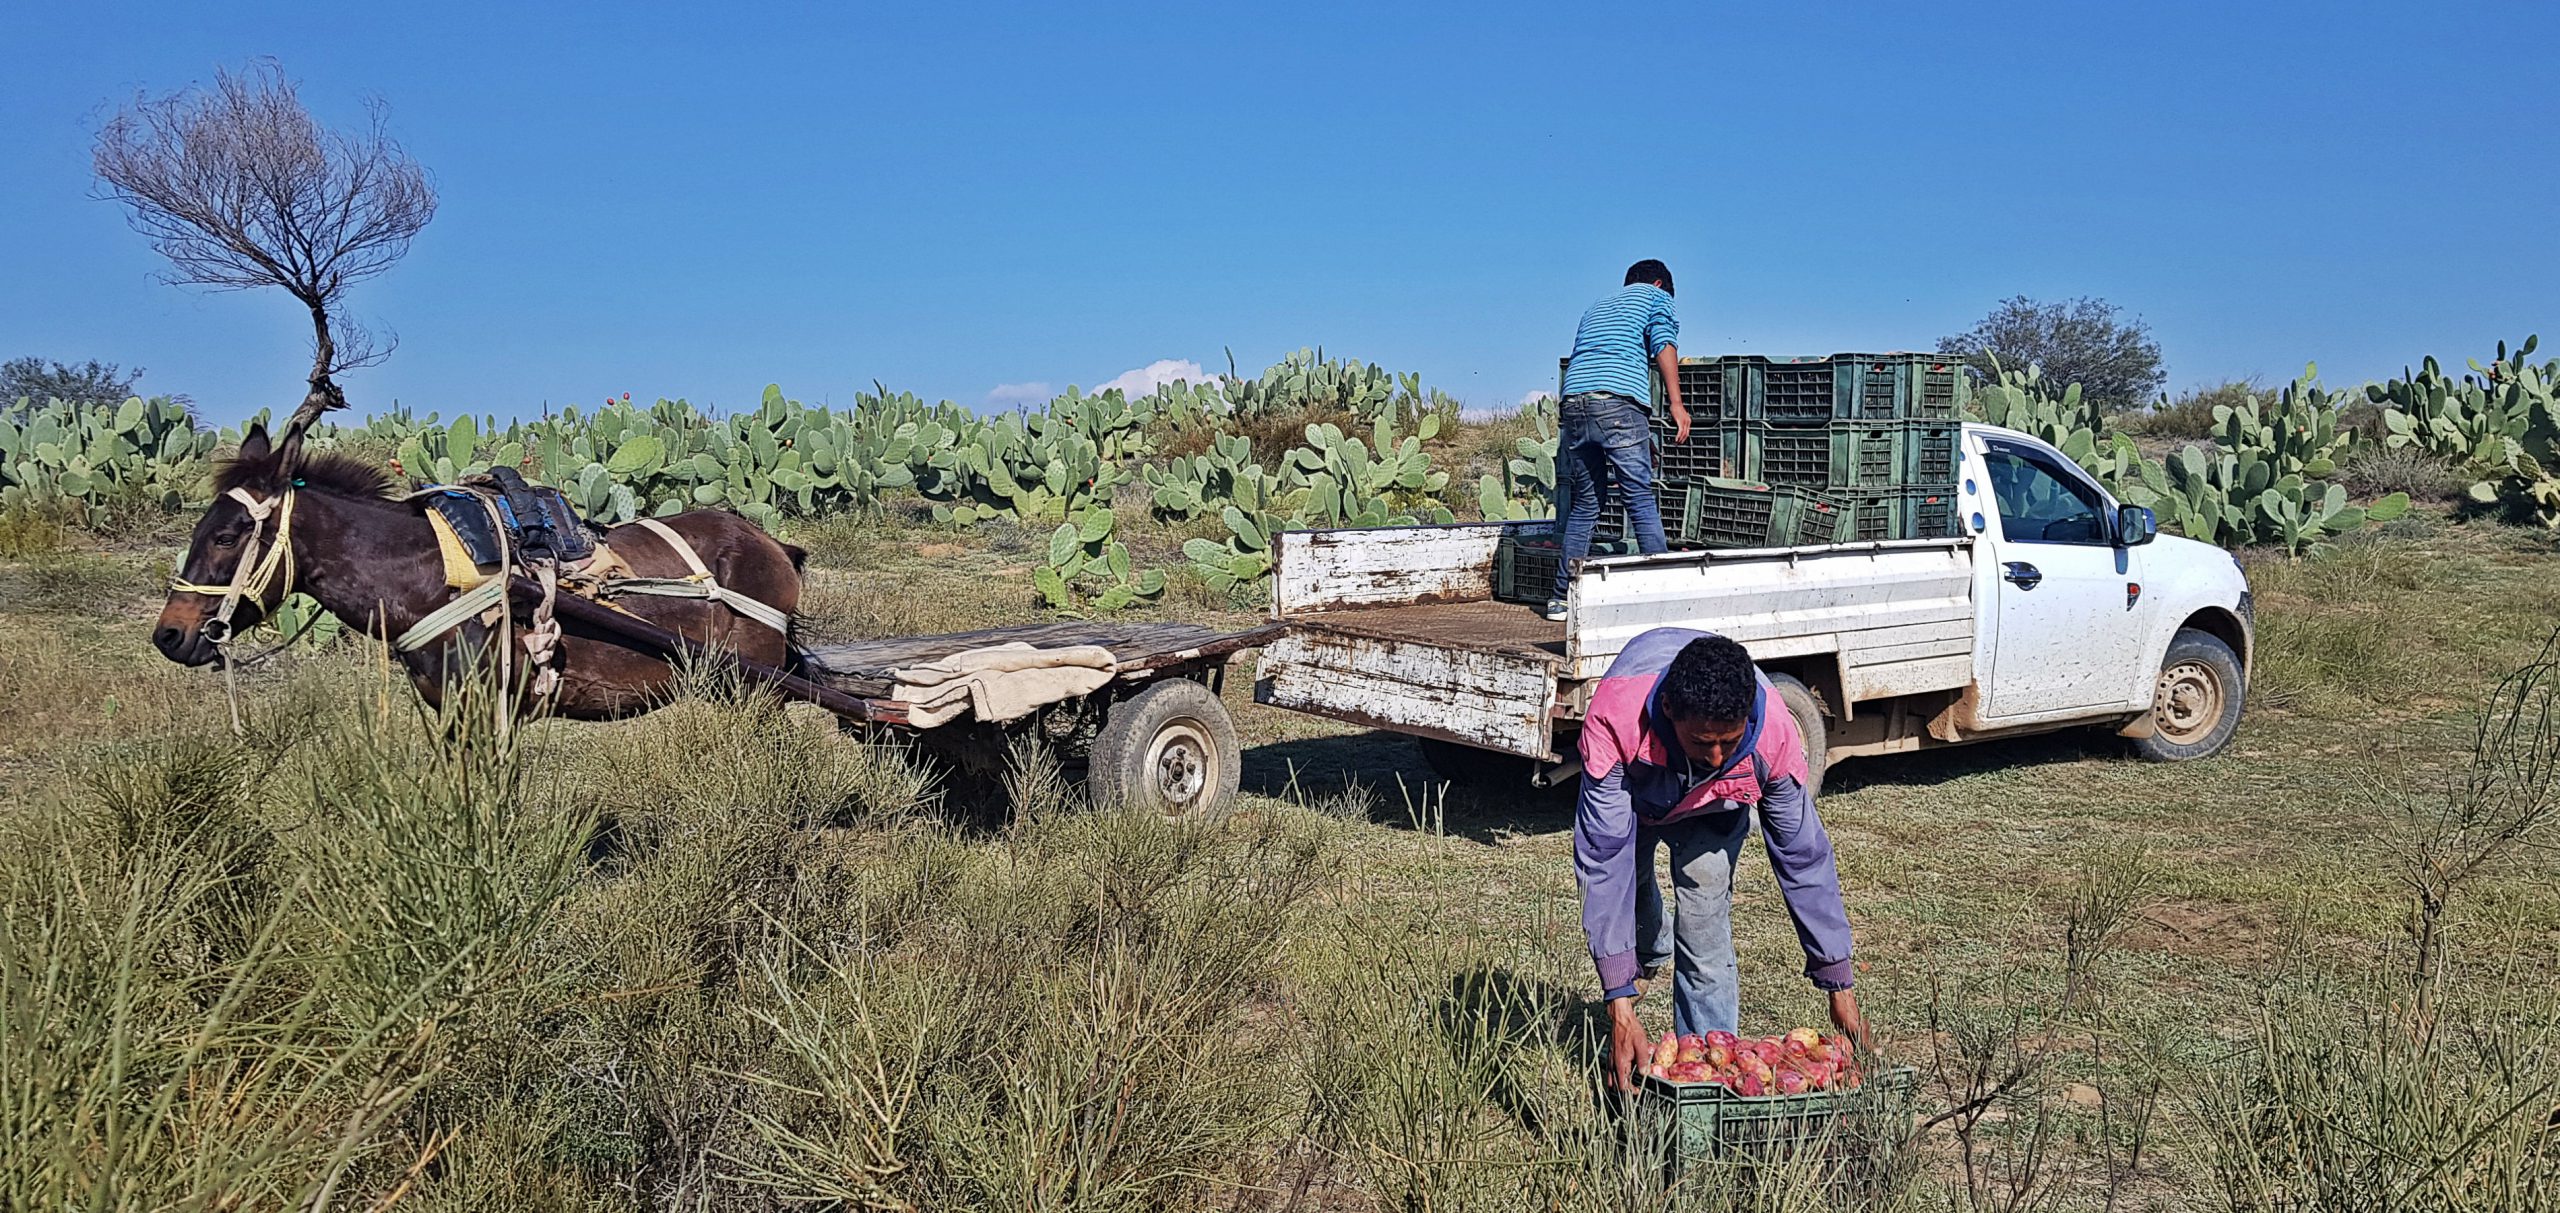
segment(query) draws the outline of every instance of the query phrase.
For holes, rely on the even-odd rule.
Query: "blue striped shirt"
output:
[[[1677,342],[1678,328],[1671,295],[1651,284],[1641,283],[1625,286],[1591,306],[1582,317],[1562,386],[1562,395],[1590,392],[1612,392],[1649,406],[1652,397],[1649,358]]]

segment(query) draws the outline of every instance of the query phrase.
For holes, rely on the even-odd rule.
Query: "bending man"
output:
[[[1675,1029],[1683,1035],[1737,1029],[1738,985],[1730,919],[1734,871],[1754,813],[1806,960],[1804,973],[1829,996],[1832,1022],[1864,1048],[1868,1036],[1853,993],[1852,939],[1829,839],[1814,806],[1803,739],[1791,713],[1738,642],[1689,629],[1659,628],[1640,635],[1617,657],[1593,696],[1579,744],[1584,768],[1575,826],[1575,851],[1587,939],[1607,999],[1612,1027],[1611,1077],[1624,1090],[1647,1038],[1633,1008],[1645,982],[1672,960]],[[1671,854],[1677,912],[1666,922],[1653,862],[1656,848],[1667,845]]]

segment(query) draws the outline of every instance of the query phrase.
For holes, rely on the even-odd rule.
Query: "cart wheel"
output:
[[[1090,750],[1088,787],[1095,804],[1141,807],[1175,818],[1214,820],[1230,808],[1240,782],[1240,750],[1231,720],[1219,698],[1199,682],[1169,678],[1111,706]]]

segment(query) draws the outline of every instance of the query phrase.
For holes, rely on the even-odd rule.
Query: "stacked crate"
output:
[[[1656,491],[1666,538],[1673,548],[1780,547],[1959,535],[1956,504],[1961,422],[1969,387],[1962,362],[1931,354],[1839,354],[1824,358],[1710,357],[1683,360],[1678,370],[1682,399],[1693,423],[1688,442],[1677,444],[1666,393],[1656,376],[1653,405]],[[1516,529],[1497,558],[1497,593],[1508,600],[1540,602],[1550,593],[1561,552],[1555,527]],[[1612,485],[1594,533],[1594,555],[1634,551],[1632,529],[1620,495]]]
[[[1955,535],[1955,494],[1961,419],[1968,387],[1962,362],[1941,356],[1914,354],[1842,354],[1825,358],[1779,359],[1736,355],[1712,360],[1722,373],[1711,377],[1724,389],[1711,414],[1692,407],[1691,448],[1710,453],[1727,475],[1775,489],[1793,489],[1830,509],[1798,507],[1794,532],[1766,536],[1763,542],[1797,544]],[[1657,399],[1657,448],[1666,471],[1680,456],[1670,443],[1672,422]],[[1710,545],[1735,543],[1737,536],[1716,535]]]

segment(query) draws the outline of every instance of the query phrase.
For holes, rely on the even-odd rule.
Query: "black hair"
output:
[[[1624,281],[1626,285],[1658,283],[1667,294],[1674,294],[1672,274],[1661,260],[1647,259],[1636,262],[1628,268]]]
[[[351,455],[330,450],[288,458],[281,450],[259,456],[237,457],[218,464],[212,482],[217,497],[239,487],[272,493],[286,487],[287,481],[300,481],[306,487],[357,498],[391,497],[396,493],[393,478],[385,468]]]
[[[1676,655],[1662,676],[1659,691],[1661,711],[1674,722],[1740,722],[1748,719],[1757,697],[1757,673],[1749,654],[1740,644],[1726,637],[1709,635],[1689,643]]]

